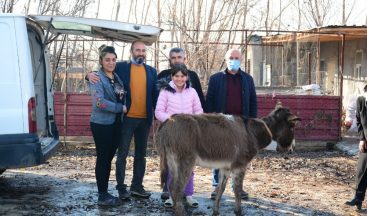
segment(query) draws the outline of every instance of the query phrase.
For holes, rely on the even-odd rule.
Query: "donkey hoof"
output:
[[[242,211],[240,210],[235,210],[234,212],[236,216],[242,216]]]

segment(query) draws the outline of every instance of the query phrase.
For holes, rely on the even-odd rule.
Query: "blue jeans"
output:
[[[117,184],[116,188],[119,190],[126,189],[127,185],[124,183],[125,177],[126,163],[126,159],[128,155],[132,138],[134,135],[135,146],[135,150],[133,168],[133,176],[131,185],[130,189],[136,190],[142,188],[143,186],[142,184],[145,172],[146,164],[146,155],[147,143],[149,132],[150,125],[148,124],[148,120],[145,118],[132,118],[125,116],[122,125],[122,131],[121,140],[118,147],[116,163],[116,176]]]
[[[212,177],[213,177],[212,181],[212,185],[213,187],[217,187],[219,182],[219,169],[213,169],[212,172]]]
[[[213,187],[217,187],[219,183],[219,169],[213,169],[212,172],[213,179],[212,180],[212,185]],[[232,191],[234,186],[233,182],[233,179],[231,179],[231,185]]]

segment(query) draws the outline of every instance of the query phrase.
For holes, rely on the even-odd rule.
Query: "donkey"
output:
[[[290,149],[294,140],[294,129],[296,122],[301,119],[292,114],[289,109],[278,106],[268,116],[261,119],[219,114],[203,114],[199,115],[179,114],[174,115],[162,124],[157,133],[156,146],[160,155],[161,185],[165,182],[167,167],[172,174],[173,178],[169,189],[174,203],[174,211],[176,215],[184,215],[185,211],[182,201],[183,190],[195,165],[211,168],[220,169],[220,176],[217,195],[214,202],[213,215],[219,215],[219,203],[229,177],[232,173],[234,183],[235,203],[236,201],[235,211],[236,215],[241,215],[241,200],[240,193],[242,189],[244,176],[247,166],[257,153],[260,150],[264,148],[274,140],[277,142],[277,149],[281,151],[285,151]]]

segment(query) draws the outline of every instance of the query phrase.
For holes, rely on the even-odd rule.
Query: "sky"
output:
[[[350,25],[366,25],[367,11],[367,0],[355,0],[355,4],[353,8],[353,12],[352,12],[347,24]],[[333,10],[331,13],[332,14],[328,19],[328,25],[331,25],[340,24],[342,19],[342,0],[332,0]],[[297,12],[295,7],[289,6],[284,12],[282,20],[283,22],[287,22],[287,19],[290,19],[290,17],[294,17]],[[276,16],[279,12],[279,1],[283,1],[282,6],[286,5],[286,1],[282,0],[272,0],[270,8],[271,7],[273,12],[273,16]],[[346,0],[345,2],[347,12],[352,6],[353,0]],[[320,2],[323,0],[318,0],[316,1]],[[264,3],[266,1],[262,1],[264,5]]]
[[[355,0],[355,5],[347,24],[350,25],[367,25],[367,0]],[[105,0],[102,2],[110,2],[110,4],[103,3],[100,8],[99,17],[105,19],[110,19],[115,16],[114,11],[113,5],[116,0]],[[328,24],[333,25],[341,22],[342,15],[341,10],[341,6],[342,0],[333,0],[333,5],[335,8],[333,12],[333,16],[329,17]],[[283,13],[282,18],[282,22],[287,23],[288,26],[293,24],[291,17],[294,17],[295,7],[289,6]],[[279,13],[279,2],[281,1],[283,6],[286,5],[286,2],[289,1],[297,2],[297,0],[270,0],[270,7],[272,10],[272,16],[277,16]],[[130,3],[130,0],[120,0],[121,4],[121,7],[119,15],[119,19],[126,20],[127,15],[126,9]],[[262,11],[266,6],[266,0],[259,0],[257,6],[257,7],[261,7]],[[347,10],[351,7],[353,0],[346,0],[346,6]],[[95,7],[89,11],[95,14],[96,7]],[[161,2],[168,1],[173,1],[174,0],[161,0]],[[144,0],[138,0],[140,4]],[[257,10],[254,10],[254,13],[257,13]],[[94,1],[97,2],[97,0]]]
[[[116,11],[116,8],[113,7],[115,2],[120,1],[121,6],[119,16],[119,21],[127,21],[127,13],[126,11],[130,4],[131,0],[92,0],[92,4],[87,10],[87,16],[94,18],[97,11],[97,2],[101,1],[99,14],[99,18],[104,19],[114,19]],[[366,25],[367,21],[367,0],[355,0],[355,4],[353,12],[350,17],[347,24],[350,25]],[[291,18],[295,17],[295,7],[289,6],[284,12],[282,16],[282,22],[285,23],[281,28],[292,28],[296,21]],[[16,5],[15,12],[21,13],[24,12],[24,6],[27,2],[31,2],[30,14],[37,14],[37,7],[40,0],[19,0]],[[332,25],[340,23],[341,17],[341,4],[342,0],[334,0],[335,11],[333,12],[333,16],[329,17],[327,24]],[[270,3],[270,8],[273,10],[271,15],[275,17],[279,14],[279,5],[281,1],[283,8],[286,3],[290,1],[297,2],[297,0],[271,0]],[[257,4],[257,10],[253,10],[256,14],[258,10],[263,10],[266,6],[266,0],[259,0]],[[347,9],[351,5],[354,0],[346,0]],[[65,1],[65,8],[69,4],[76,0]],[[138,0],[138,7],[144,5],[142,2],[145,0]],[[151,7],[155,7],[157,0],[152,0],[152,4]],[[174,0],[159,0],[163,3],[172,1]],[[204,0],[205,2],[209,0]],[[300,0],[301,2],[304,0]]]

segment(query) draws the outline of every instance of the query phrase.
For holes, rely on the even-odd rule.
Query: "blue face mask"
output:
[[[240,67],[240,60],[231,60],[227,61],[227,66],[228,70],[233,71],[237,71]]]

